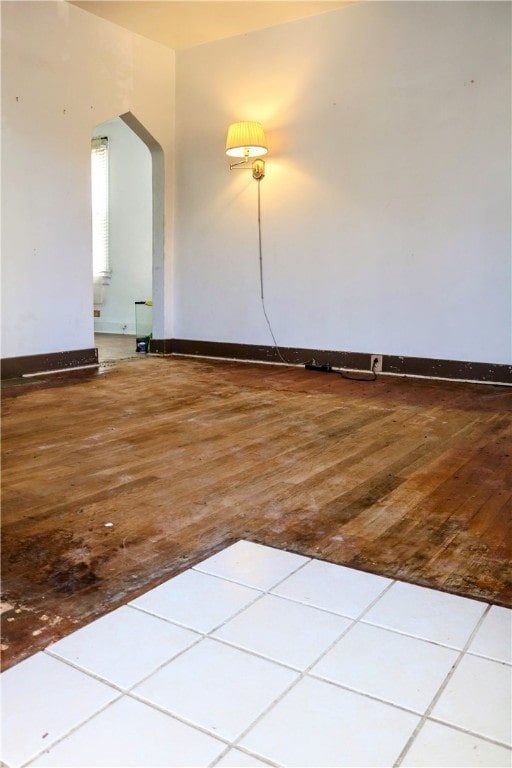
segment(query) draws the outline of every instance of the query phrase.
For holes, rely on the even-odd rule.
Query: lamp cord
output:
[[[284,358],[279,348],[265,307],[264,291],[263,268],[262,239],[261,220],[261,205],[260,186],[261,180],[257,179],[257,196],[258,238],[259,260],[260,282],[260,294],[263,312],[267,324],[274,344],[274,347],[281,361],[282,362],[287,365],[294,364]]]
[[[263,312],[267,324],[274,344],[274,347],[281,362],[287,365],[305,365],[305,362],[297,362],[293,363],[285,359],[281,352],[276,340],[265,306],[264,290],[263,267],[262,237],[261,218],[261,202],[260,187],[261,179],[257,179],[257,209],[258,231],[259,270],[260,276],[260,294]],[[371,378],[363,378],[349,375],[343,370],[332,368],[331,371],[338,374],[343,378],[354,381],[375,381],[377,378],[374,365],[370,372]]]

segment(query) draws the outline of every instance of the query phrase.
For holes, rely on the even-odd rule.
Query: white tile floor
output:
[[[2,758],[5,766],[101,767],[120,766],[325,766],[511,766],[511,611],[242,541],[4,672],[2,678]]]

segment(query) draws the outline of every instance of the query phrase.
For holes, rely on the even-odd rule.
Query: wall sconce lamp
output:
[[[259,157],[267,153],[266,138],[261,124],[256,122],[238,122],[230,125],[228,131],[226,145],[226,154],[231,157],[239,157],[244,159],[230,165],[230,170],[242,167],[248,168],[247,165],[249,158],[256,157],[251,166],[253,178],[259,181],[265,174],[265,162]]]

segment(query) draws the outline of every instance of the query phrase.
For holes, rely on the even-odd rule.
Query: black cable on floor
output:
[[[370,382],[374,381],[378,378],[374,369],[373,368],[370,372],[371,378],[364,377],[352,376],[343,371],[334,370],[333,372],[337,373],[343,378],[354,381],[363,381]]]

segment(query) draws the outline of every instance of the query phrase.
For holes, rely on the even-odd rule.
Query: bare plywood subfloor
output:
[[[241,538],[392,577],[504,605],[511,605],[509,527],[512,504],[512,390],[504,387],[381,377],[375,383],[362,383],[296,368],[203,360],[144,356],[116,363],[99,374],[47,388],[3,390],[3,599],[9,606],[3,614],[3,654],[5,667]]]

